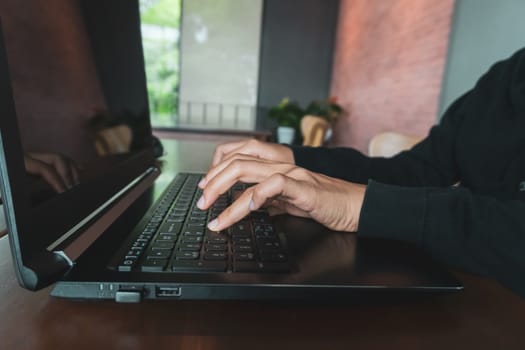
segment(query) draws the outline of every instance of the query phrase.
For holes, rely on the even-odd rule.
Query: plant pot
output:
[[[277,142],[279,143],[288,144],[292,144],[295,138],[295,129],[291,127],[278,126],[277,131]]]

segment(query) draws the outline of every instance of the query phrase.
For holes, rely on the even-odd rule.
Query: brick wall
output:
[[[436,120],[443,72],[445,63],[449,32],[454,4],[454,0],[341,0],[341,5],[336,44],[331,91],[332,96],[337,96],[341,104],[349,111],[348,115],[338,121],[334,128],[333,145],[355,147],[362,151],[366,151],[370,138],[380,132],[393,130],[416,136],[424,136]]]

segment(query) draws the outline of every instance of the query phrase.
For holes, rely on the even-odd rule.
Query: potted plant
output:
[[[316,100],[311,102],[307,107],[305,111],[305,115],[316,117],[326,120],[330,126],[326,133],[325,137],[325,141],[329,140],[332,135],[332,126],[338,118],[342,115],[344,111],[342,107],[337,103],[337,97],[331,97],[323,100]]]
[[[292,101],[288,98],[284,98],[278,105],[270,109],[268,115],[277,122],[278,126],[277,131],[277,142],[291,144],[295,139],[296,133],[299,133],[300,122],[305,112],[296,102]]]

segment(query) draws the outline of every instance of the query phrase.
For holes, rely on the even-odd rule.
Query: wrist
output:
[[[282,144],[278,145],[282,148],[278,150],[278,154],[276,156],[277,160],[286,163],[295,164],[295,159],[293,149],[288,145]]]
[[[352,232],[357,232],[359,228],[359,223],[362,209],[365,197],[367,187],[366,185],[350,183],[351,189],[349,199],[350,207],[350,211],[348,227],[347,231]]]
[[[289,147],[285,146],[283,146],[283,150],[282,155],[283,153],[283,159],[285,163],[295,164],[294,156],[293,152]]]

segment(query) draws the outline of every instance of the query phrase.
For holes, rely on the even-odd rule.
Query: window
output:
[[[180,38],[181,0],[140,0],[141,25],[142,37],[145,60],[148,93],[152,125],[156,127],[166,127],[175,126],[178,106],[179,68],[180,53],[179,46]]]
[[[143,43],[152,123],[154,127],[170,127],[190,129],[253,129],[255,125],[258,81],[260,42],[263,0],[140,0]]]
[[[188,0],[183,2],[183,9],[181,51],[181,75],[178,123],[181,128],[236,129],[253,129],[255,124],[255,114],[257,99],[260,44],[263,0],[220,0],[216,1],[204,0]]]

